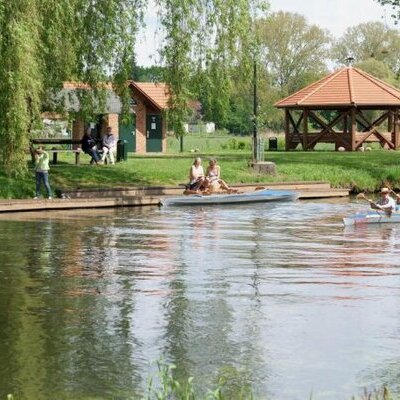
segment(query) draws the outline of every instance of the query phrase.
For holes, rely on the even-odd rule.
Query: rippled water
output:
[[[197,389],[202,393],[213,388],[217,377],[225,376],[250,384],[257,398],[282,399],[308,399],[312,393],[314,399],[344,399],[362,392],[364,387],[379,388],[385,383],[395,392],[399,390],[400,328],[400,225],[373,226],[354,229],[344,229],[340,218],[365,206],[343,200],[337,203],[329,201],[198,208],[159,208],[25,214],[0,217],[0,400],[8,393],[19,395],[21,399],[125,399],[142,394],[149,376],[155,373],[157,359],[177,364],[177,376],[183,379],[194,375]]]

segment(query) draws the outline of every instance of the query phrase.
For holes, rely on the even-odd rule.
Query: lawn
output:
[[[330,151],[296,152],[269,151],[265,152],[265,160],[276,163],[277,174],[273,176],[255,174],[248,166],[251,156],[250,150],[233,150],[219,149],[211,153],[194,153],[188,152],[163,155],[159,154],[143,156],[129,154],[128,160],[115,165],[89,166],[89,156],[82,155],[82,165],[78,166],[74,165],[73,156],[63,155],[58,165],[52,166],[50,173],[50,181],[53,189],[98,188],[122,187],[142,185],[173,185],[186,182],[190,165],[196,156],[201,156],[206,166],[209,156],[216,156],[222,171],[222,176],[229,184],[244,183],[307,181],[328,181],[334,187],[349,188],[355,191],[374,191],[384,183],[400,190],[400,155],[398,151],[376,150],[369,152],[338,152]],[[0,198],[28,198],[34,195],[34,173],[31,166],[27,175],[18,179],[7,178],[4,173],[0,173]]]

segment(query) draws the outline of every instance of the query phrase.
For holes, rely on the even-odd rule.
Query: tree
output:
[[[369,58],[369,59],[356,63],[355,66],[368,73],[390,84],[395,86],[399,85],[399,81],[397,80],[395,75],[387,63],[377,60],[374,58]]]
[[[162,58],[165,65],[165,80],[170,88],[169,120],[177,136],[184,135],[183,122],[187,116],[187,101],[194,97],[200,96],[205,107],[207,115],[217,116],[220,121],[225,121],[231,93],[231,70],[234,65],[238,65],[240,60],[247,60],[243,65],[243,76],[249,76],[249,65],[252,59],[252,50],[254,46],[254,32],[252,28],[253,14],[257,14],[258,10],[264,10],[267,3],[263,0],[193,0],[158,0],[159,7],[162,11],[161,20],[165,37],[164,46],[161,52]],[[198,79],[193,79],[194,76],[202,76],[207,79],[201,83]]]
[[[356,62],[362,62],[372,58],[378,61],[383,62],[388,65],[391,70],[394,74],[398,75],[400,71],[400,35],[397,30],[389,28],[380,22],[367,22],[347,29],[345,33],[341,38],[337,40],[332,49],[332,57],[337,64],[341,65],[345,64],[348,57],[353,57]]]
[[[0,118],[0,160],[8,174],[18,174],[25,170],[24,154],[28,146],[30,132],[39,121],[42,108],[48,98],[53,96],[65,80],[76,80],[88,83],[96,93],[99,82],[123,82],[128,78],[131,71],[135,34],[143,7],[142,0],[0,0],[0,88],[2,95],[0,99],[0,107],[2,111]],[[120,85],[122,93],[125,89]]]
[[[277,85],[281,88],[282,92],[290,93],[300,88],[297,82],[302,81],[301,84],[313,77],[318,77],[325,73],[327,69],[326,65],[328,48],[330,41],[330,35],[325,31],[315,25],[309,25],[304,17],[299,14],[279,11],[257,21],[257,36],[260,47],[261,61],[268,71],[274,78]],[[303,78],[308,75],[307,79]]]

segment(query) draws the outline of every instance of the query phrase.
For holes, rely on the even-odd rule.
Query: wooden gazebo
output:
[[[274,106],[285,109],[285,128],[286,150],[293,150],[300,144],[304,150],[312,150],[319,143],[334,143],[337,150],[341,147],[349,151],[356,150],[368,142],[379,142],[383,148],[398,149],[400,145],[399,123],[400,95],[399,90],[359,69],[351,67],[346,67],[335,72],[276,103]]]

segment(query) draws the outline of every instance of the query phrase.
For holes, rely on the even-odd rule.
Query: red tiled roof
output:
[[[400,106],[400,92],[399,90],[359,69],[351,67],[346,67],[333,73],[289,96],[275,103],[277,108],[312,106]]]
[[[129,81],[129,84],[136,89],[147,98],[158,108],[161,110],[168,108],[168,86],[164,83],[140,82]]]

